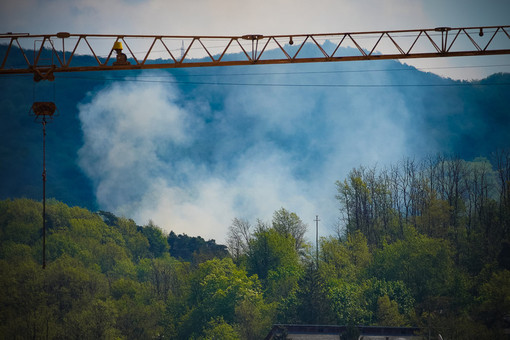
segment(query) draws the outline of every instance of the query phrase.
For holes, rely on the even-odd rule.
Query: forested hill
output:
[[[0,198],[27,197],[37,199],[41,198],[42,144],[41,124],[34,123],[28,112],[34,100],[55,101],[59,114],[47,128],[47,160],[48,178],[47,195],[69,204],[125,214],[146,197],[154,197],[148,189],[162,182],[168,183],[169,190],[202,190],[190,187],[191,183],[207,182],[227,178],[238,182],[250,173],[252,168],[265,159],[288,160],[278,168],[266,166],[267,178],[276,176],[288,168],[287,178],[298,185],[309,182],[311,187],[303,190],[316,202],[330,193],[315,189],[328,186],[359,164],[380,164],[406,156],[421,157],[438,152],[454,153],[468,161],[509,146],[510,117],[508,113],[510,74],[496,74],[486,79],[470,82],[453,81],[392,61],[331,63],[168,70],[153,72],[98,72],[56,75],[55,82],[34,83],[31,76],[0,77],[0,106],[2,110],[0,129]],[[123,167],[112,163],[116,153],[127,160],[126,151],[139,154],[138,161]],[[248,202],[244,207],[260,205],[245,194],[240,200]],[[185,113],[183,121],[172,117],[172,110]],[[317,183],[316,173],[322,173],[323,182]],[[126,135],[120,135],[119,127],[127,127]],[[93,62],[90,56],[75,56]],[[152,154],[147,145],[156,149]],[[239,207],[227,207],[237,212]],[[259,210],[249,212],[256,216]]]
[[[30,76],[1,77],[0,172],[0,282],[0,338],[99,339],[263,339],[273,323],[349,325],[352,332],[343,337],[356,339],[356,325],[417,326],[426,334],[447,339],[506,339],[510,306],[510,160],[509,74],[496,74],[480,81],[462,82],[442,78],[393,61],[204,69],[57,75],[55,82],[34,84]],[[28,113],[33,100],[56,101],[59,115],[47,126],[47,186],[48,206],[47,269],[41,269],[41,216],[42,128]],[[339,221],[338,234],[320,239],[318,256],[304,236],[306,227],[300,211],[279,208],[289,203],[304,210],[307,222],[319,207],[324,222],[328,215]],[[211,231],[226,236],[229,251],[204,234]],[[152,214],[175,219],[170,224],[136,222],[130,218],[149,222]],[[273,220],[256,214],[273,208]]]
[[[41,203],[26,199],[0,201],[0,334],[7,339],[18,337],[60,339],[90,338],[99,339],[263,339],[273,324],[333,324],[350,326],[341,339],[357,340],[356,325],[418,326],[423,334],[455,340],[507,339],[510,293],[510,152],[496,152],[492,164],[483,158],[470,162],[443,156],[431,157],[421,162],[407,159],[384,169],[361,167],[352,170],[346,178],[337,182],[337,201],[346,227],[335,236],[321,238],[318,253],[303,237],[306,226],[296,214],[283,208],[275,211],[271,222],[234,219],[229,229],[228,242],[229,253],[215,242],[171,233],[167,235],[152,223],[140,228],[132,221],[107,212],[95,213],[52,200],[48,206],[47,269],[41,269]]]
[[[214,240],[206,241],[199,237],[190,237],[186,235],[165,234],[155,225],[138,226],[131,220],[119,217],[107,212],[93,213],[83,208],[71,207],[51,199],[47,206],[47,235],[46,252],[47,269],[41,269],[42,257],[42,203],[26,199],[0,201],[0,339],[24,338],[75,339],[151,339],[176,334],[171,323],[177,321],[166,310],[170,301],[174,304],[179,304],[177,295],[188,293],[192,273],[198,269],[200,263],[214,259],[213,263],[228,263],[226,246],[217,245]],[[170,252],[169,243],[174,247]]]

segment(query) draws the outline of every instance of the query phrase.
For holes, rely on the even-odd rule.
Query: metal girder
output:
[[[239,36],[175,36],[72,34],[65,32],[49,35],[36,35],[9,33],[0,35],[0,74],[34,74],[34,80],[53,80],[56,72],[71,72],[195,67],[322,62],[365,60],[423,58],[510,54],[510,26],[486,26],[457,28],[443,27],[429,29],[313,34],[282,35],[266,36],[255,34]],[[120,41],[126,54],[117,48],[114,52],[113,45]],[[94,63],[90,65],[90,58],[79,58],[83,55],[93,56]],[[117,52],[117,60],[113,55]],[[17,64],[21,59],[23,64]]]

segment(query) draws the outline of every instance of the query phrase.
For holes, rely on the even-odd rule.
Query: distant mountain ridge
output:
[[[19,197],[41,199],[42,133],[40,124],[34,123],[28,112],[36,92],[55,100],[60,114],[47,127],[47,160],[48,178],[47,195],[70,204],[94,209],[103,208],[96,198],[102,178],[93,178],[80,166],[78,151],[84,147],[83,122],[80,118],[80,107],[93,103],[95,96],[117,84],[131,84],[129,96],[136,95],[137,90],[159,82],[166,88],[171,86],[177,93],[172,99],[177,107],[188,112],[195,127],[189,141],[170,147],[158,148],[156,155],[170,165],[185,159],[215,172],[234,167],[250,151],[264,142],[266,147],[276,148],[286,154],[292,162],[292,175],[307,182],[318,168],[326,168],[328,161],[342,150],[355,150],[367,142],[366,153],[379,153],[370,138],[370,131],[386,131],[381,140],[386,140],[393,130],[406,151],[419,157],[438,152],[455,153],[466,159],[489,155],[494,150],[510,147],[510,98],[509,94],[510,74],[498,73],[480,81],[460,82],[423,72],[395,61],[364,62],[205,68],[201,69],[173,69],[147,72],[127,71],[57,74],[54,84],[34,84],[30,76],[0,77],[1,90],[0,99],[3,118],[0,127],[0,199]],[[168,181],[191,181],[189,172],[173,173]],[[76,56],[76,58],[89,58],[91,64],[96,63],[92,57]],[[340,124],[339,114],[349,121]],[[392,126],[386,126],[390,118]]]

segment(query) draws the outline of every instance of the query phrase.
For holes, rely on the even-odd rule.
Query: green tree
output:
[[[169,246],[166,237],[160,227],[156,226],[152,221],[149,221],[149,224],[141,229],[142,234],[148,239],[149,245],[149,251],[152,257],[156,258],[161,256],[169,251]]]
[[[62,256],[54,262],[50,263],[45,271],[45,291],[47,294],[47,303],[56,307],[58,313],[57,318],[62,320],[65,315],[75,308],[81,307],[93,301],[95,296],[101,297],[105,297],[107,293],[107,283],[103,275],[93,270],[85,268],[79,260],[66,256]]]
[[[187,307],[183,314],[179,319],[179,338],[188,338],[199,335],[207,324],[213,318],[222,317],[228,324],[233,324],[236,319],[236,306],[245,299],[262,299],[260,284],[256,276],[248,277],[245,270],[237,268],[230,257],[222,259],[214,259],[200,264],[197,270],[193,273],[190,284],[190,293],[187,302]]]
[[[493,273],[489,280],[482,285],[480,289],[480,294],[478,298],[479,306],[478,314],[488,328],[495,330],[502,336],[510,308],[510,270],[503,270]]]
[[[356,281],[364,275],[371,261],[371,254],[369,250],[366,238],[360,231],[356,231],[348,234],[346,240],[344,241],[331,237],[321,239],[320,252],[320,263],[319,267],[322,277],[329,279],[340,279]]]
[[[243,340],[254,340],[263,339],[269,331],[273,323],[275,311],[274,308],[274,304],[269,304],[265,303],[262,294],[256,295],[247,295],[244,299],[237,303],[235,310],[235,315],[236,329]]]
[[[133,220],[124,218],[118,218],[112,214],[108,214],[108,219],[106,219],[110,224],[106,223],[110,226],[116,228],[122,235],[125,241],[126,246],[129,250],[133,261],[137,262],[141,259],[149,256],[149,248],[150,246],[148,238],[142,233],[139,231],[137,226]],[[106,214],[105,211],[101,213]]]
[[[170,254],[174,257],[184,261],[194,262],[194,264],[198,264],[214,258],[222,258],[228,256],[227,246],[216,244],[215,240],[210,240],[206,241],[201,237],[191,237],[185,234],[176,235],[172,230],[167,238],[168,244],[170,247]]]
[[[371,271],[378,279],[389,281],[402,281],[412,292],[417,302],[422,303],[428,298],[439,296],[448,296],[451,292],[453,280],[453,267],[452,250],[448,242],[444,240],[431,238],[417,233],[411,228],[407,233],[404,240],[399,240],[391,244],[386,244],[382,249],[375,252],[373,264],[371,266]]]
[[[433,193],[429,199],[424,203],[424,208],[421,215],[416,217],[416,227],[418,231],[431,237],[440,238],[447,238],[450,227],[450,215],[453,208],[444,200],[438,199],[434,193]]]
[[[224,321],[222,317],[217,317],[219,318],[214,318],[209,321],[204,331],[202,336],[198,337],[197,340],[215,340],[219,339],[226,340],[239,340],[241,339],[233,327]]]
[[[383,326],[389,326],[396,327],[405,326],[405,321],[403,315],[400,314],[398,307],[398,302],[389,299],[388,294],[378,298],[378,304],[377,315],[378,325]]]
[[[45,303],[47,298],[44,288],[44,276],[40,274],[42,270],[40,264],[36,263],[31,256],[25,257],[20,257],[10,256],[8,260],[4,259],[0,260],[0,333],[4,339],[27,338],[36,338],[38,334],[47,334],[53,338],[55,335],[55,321],[52,315],[54,310]]]
[[[117,311],[113,302],[109,300],[107,302],[100,299],[96,299],[82,308],[76,308],[66,315],[64,320],[65,328],[64,337],[69,338],[105,339],[120,338],[122,333],[114,327],[117,317]]]
[[[266,280],[270,271],[277,271],[280,266],[293,265],[298,264],[298,257],[294,247],[294,239],[289,236],[284,236],[273,229],[263,229],[256,232],[250,244],[250,249],[248,255],[248,271],[252,274],[257,274],[261,280]]]
[[[164,302],[150,298],[150,291],[142,285],[138,285],[133,296],[125,294],[119,299],[114,301],[117,314],[115,326],[127,339],[152,339],[160,336],[163,332],[163,327],[161,321],[164,315]]]
[[[0,241],[3,243],[7,241],[11,241],[17,243],[23,243],[32,246],[40,239],[40,232],[42,225],[42,204],[28,199],[18,199],[16,200],[8,200],[0,202]]]
[[[367,308],[373,313],[371,323],[379,324],[378,314],[377,314],[380,307],[380,303],[379,299],[382,297],[387,296],[390,301],[394,301],[394,305],[397,306],[397,310],[403,319],[403,323],[407,322],[414,317],[415,303],[412,292],[409,289],[402,281],[388,281],[371,278],[362,283],[364,290],[364,295],[366,300]]]
[[[290,212],[282,207],[281,209],[274,212],[273,216],[272,225],[273,229],[282,235],[287,237],[290,236],[294,239],[295,243],[295,248],[298,252],[302,251],[305,246],[304,240],[304,236],[306,232],[307,227],[297,215],[296,213]]]
[[[156,299],[166,302],[170,295],[175,293],[179,290],[178,286],[182,284],[182,280],[179,277],[180,272],[179,268],[181,263],[167,255],[160,258],[152,259],[149,273],[148,274],[148,282],[150,282]]]
[[[373,316],[373,312],[367,308],[364,287],[355,283],[351,283],[343,281],[337,281],[328,285],[328,297],[331,302],[331,307],[335,316],[337,324],[353,326],[369,324]]]
[[[272,228],[266,229],[259,229],[254,235],[250,243],[249,252],[247,258],[247,269],[250,274],[256,274],[261,280],[266,291],[269,301],[275,301],[285,297],[295,289],[300,276],[302,272],[298,254],[295,248],[295,241],[291,235],[282,235]]]
[[[340,208],[346,225],[346,234],[356,231],[361,231],[365,236],[370,245],[381,245],[384,239],[395,239],[398,232],[398,222],[397,213],[393,208],[392,194],[389,183],[388,175],[384,172],[378,174],[375,168],[369,169],[362,167],[358,169],[353,169],[348,176],[343,182],[336,181],[337,193],[336,197],[340,204]]]
[[[331,302],[328,295],[327,285],[323,278],[312,263],[309,263],[306,267],[304,274],[298,282],[298,287],[295,294],[297,298],[294,314],[296,315],[298,323],[309,324],[333,324],[336,320],[330,306]]]

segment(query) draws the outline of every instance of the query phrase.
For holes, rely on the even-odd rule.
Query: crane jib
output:
[[[0,34],[0,74],[34,74],[34,80],[54,80],[54,73],[63,72],[102,71],[227,66],[297,63],[334,62],[346,61],[476,56],[510,54],[510,26],[457,27],[442,27],[427,29],[311,34],[271,35],[251,34],[239,36],[191,36],[72,34],[67,32],[45,35],[32,35],[24,33],[12,33]],[[84,55],[93,56],[93,62],[88,58],[80,58]]]

